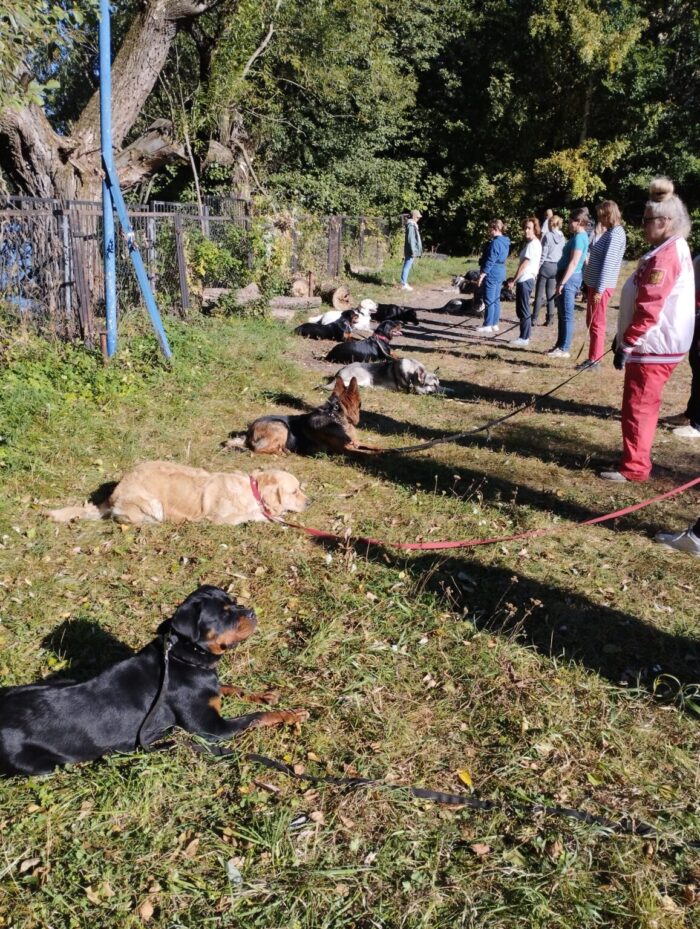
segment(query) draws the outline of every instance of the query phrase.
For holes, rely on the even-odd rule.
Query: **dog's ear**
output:
[[[425,384],[427,372],[425,367],[421,366],[417,372],[418,376],[418,380],[421,385]]]
[[[359,388],[357,378],[353,376],[348,386],[347,391],[350,394],[359,396]]]
[[[213,599],[230,599],[224,591],[212,585],[202,585],[189,595],[176,610],[172,617],[162,623],[157,630],[159,634],[174,632],[183,637],[195,642],[200,638],[200,622],[203,610],[207,603]]]
[[[342,378],[336,375],[335,381],[335,385],[331,395],[342,396],[345,392],[346,388]]]

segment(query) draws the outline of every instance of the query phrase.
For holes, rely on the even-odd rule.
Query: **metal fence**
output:
[[[129,207],[129,218],[161,311],[184,315],[199,306],[205,288],[227,284],[215,279],[216,260],[209,264],[200,258],[212,253],[202,246],[209,241],[223,256],[234,238],[240,247],[242,232],[251,247],[245,263],[251,274],[264,273],[265,262],[283,264],[282,276],[311,271],[320,278],[337,278],[351,268],[359,274],[379,268],[387,256],[401,221],[370,217],[322,216],[290,213],[254,218],[251,202],[240,198],[207,197],[202,204],[157,202]],[[9,196],[0,200],[0,302],[18,318],[30,320],[62,339],[81,339],[89,345],[97,344],[104,314],[104,286],[102,262],[102,209],[99,203]],[[117,235],[117,287],[119,308],[140,304],[141,298],[124,237]]]

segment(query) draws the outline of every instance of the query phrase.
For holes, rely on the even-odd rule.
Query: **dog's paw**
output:
[[[292,725],[300,724],[307,721],[310,717],[309,711],[302,709],[294,709],[296,710],[284,711],[280,711],[282,716],[283,721],[285,724]]]
[[[255,695],[259,702],[269,705],[276,705],[280,699],[280,695],[278,691],[272,690],[268,690]]]

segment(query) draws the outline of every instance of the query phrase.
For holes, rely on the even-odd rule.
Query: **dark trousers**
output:
[[[691,392],[687,407],[685,414],[694,428],[700,429],[700,316],[696,316],[696,320],[693,341],[689,353],[689,361],[692,373],[691,384]]]
[[[697,536],[698,537],[700,537],[700,517],[695,524],[692,529],[693,534]]]
[[[537,279],[535,294],[534,308],[532,315],[532,323],[534,324],[537,320],[540,308],[546,299],[546,321],[549,322],[553,319],[555,311],[555,301],[556,279],[557,263],[552,261],[545,261],[541,266]]]
[[[523,282],[517,282],[516,287],[516,310],[517,316],[520,321],[520,339],[529,340],[531,331],[531,322],[530,299],[532,291],[535,282],[532,278]]]

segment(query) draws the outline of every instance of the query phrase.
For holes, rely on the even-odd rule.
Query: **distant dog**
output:
[[[271,415],[258,418],[248,428],[245,436],[234,436],[222,444],[224,448],[242,450],[246,448],[258,454],[283,454],[291,452],[308,456],[321,451],[344,453],[358,451],[355,427],[359,424],[361,403],[357,380],[351,379],[347,387],[338,377],[331,395],[326,403],[306,414],[288,415]]]
[[[370,330],[371,326],[371,317],[377,309],[377,304],[372,300],[368,299],[364,299],[356,309],[349,311],[331,310],[321,315],[310,317],[308,321],[312,323],[320,323],[327,325],[352,312],[359,314],[357,320],[353,325],[353,329],[365,331]]]
[[[338,342],[348,340],[351,336],[352,330],[359,317],[354,311],[350,311],[350,316],[347,318],[342,317],[334,322],[328,324],[308,322],[300,325],[294,329],[294,333],[305,338]]]
[[[392,338],[401,334],[401,323],[391,320],[387,320],[379,325],[372,336],[363,340],[346,342],[336,345],[328,354],[325,360],[343,364],[356,361],[367,362],[391,359],[392,355],[389,343]]]
[[[406,324],[419,325],[419,320],[415,308],[408,307],[392,304],[380,304],[375,315],[376,322],[381,322],[387,320],[396,320]]]
[[[43,775],[64,764],[93,760],[114,751],[131,752],[155,742],[175,726],[203,737],[207,742],[228,739],[251,728],[298,724],[309,718],[306,710],[256,712],[235,718],[221,717],[221,696],[232,695],[246,699],[237,687],[220,685],[216,668],[222,656],[254,633],[257,622],[254,610],[241,606],[222,589],[207,585],[196,589],[158,629],[159,637],[133,656],[119,662],[92,679],[77,684],[71,681],[42,682],[0,690],[0,773],[4,775]],[[275,703],[279,697],[273,691],[246,697],[253,703]]]
[[[254,470],[251,475],[241,472],[213,472],[165,461],[147,461],[128,471],[101,505],[87,504],[49,511],[47,515],[56,522],[68,522],[80,519],[96,520],[111,517],[118,522],[136,525],[165,522],[193,522],[204,520],[221,525],[236,525],[250,521],[264,521],[266,517],[256,495],[256,490],[270,514],[279,515],[287,511],[302,512],[309,502],[295,476],[284,470]]]
[[[408,393],[429,394],[436,392],[440,388],[439,380],[436,374],[428,371],[422,363],[406,358],[372,363],[353,363],[341,369],[324,389],[329,389],[335,378],[341,378],[346,385],[352,378],[356,379],[359,387],[376,387]]]
[[[478,288],[478,280],[481,273],[477,270],[471,270],[462,275],[457,275],[452,279],[452,283],[461,293],[473,296]]]

